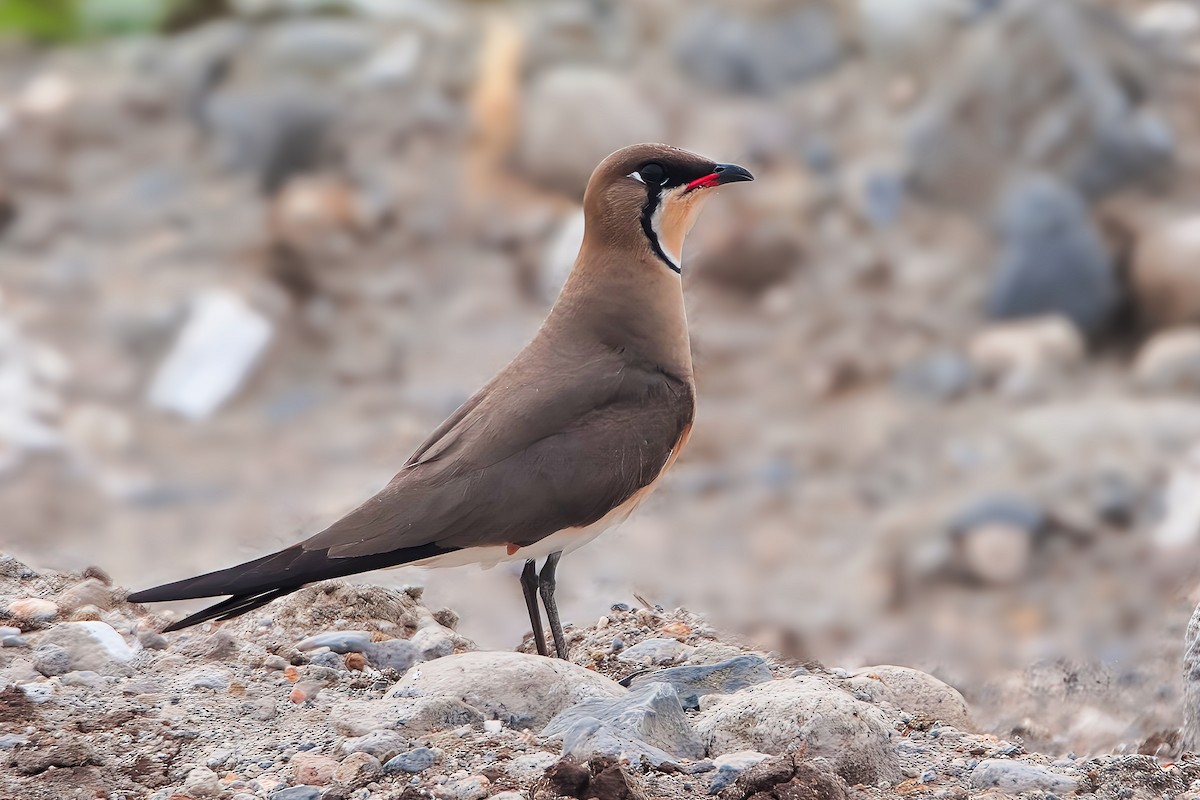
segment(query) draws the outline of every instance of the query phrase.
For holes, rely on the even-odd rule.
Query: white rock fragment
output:
[[[232,291],[218,289],[203,293],[194,299],[188,319],[168,355],[157,371],[149,389],[148,401],[152,406],[196,421],[208,418],[235,394],[248,377],[273,337],[272,323]]]
[[[77,670],[91,670],[103,675],[121,674],[128,671],[124,665],[133,660],[136,654],[113,627],[102,621],[61,622],[43,634],[40,644],[54,644],[68,651],[71,656],[71,668]]]

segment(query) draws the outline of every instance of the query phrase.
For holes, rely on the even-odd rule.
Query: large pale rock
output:
[[[41,637],[40,646],[56,645],[69,653],[71,670],[89,670],[105,675],[127,675],[130,669],[128,665],[136,655],[118,632],[106,623],[98,621],[62,622],[49,630]]]
[[[977,789],[998,788],[1009,792],[1046,791],[1061,793],[1074,792],[1078,785],[1078,781],[1071,777],[1059,774],[1039,765],[1003,759],[986,759],[979,762],[971,774],[971,786]]]
[[[470,652],[445,657],[415,666],[387,693],[386,697],[396,699],[437,696],[459,700],[490,717],[494,715],[514,727],[540,729],[564,708],[587,700],[618,697],[626,694],[626,689],[610,679],[569,662],[516,652]]]
[[[839,774],[852,784],[860,782],[870,784],[895,775],[898,769],[891,741],[894,733],[881,711],[859,700],[825,680],[813,675],[755,685],[736,693],[701,714],[696,722],[696,728],[712,756],[742,750],[754,750],[770,754],[783,754],[801,745],[807,757],[824,756],[834,764]]]
[[[885,702],[910,713],[923,715],[962,730],[971,730],[973,726],[966,701],[957,690],[934,677],[921,671],[901,666],[879,665],[860,669],[851,675],[848,683],[857,692],[873,703]]]
[[[364,736],[383,728],[395,728],[410,736],[414,736],[481,722],[483,717],[480,711],[455,697],[434,695],[419,697],[365,701],[349,701],[336,706],[330,716],[336,729],[343,735],[354,737]]]
[[[558,714],[542,732],[542,737],[564,740],[564,752],[585,760],[595,755],[632,756],[643,750],[638,745],[647,744],[675,758],[700,759],[704,754],[704,748],[688,720],[674,688],[665,683],[649,683],[624,695],[612,698],[590,700],[567,708]],[[664,760],[655,752],[647,755],[654,764]],[[606,739],[603,747],[597,747],[601,739]]]

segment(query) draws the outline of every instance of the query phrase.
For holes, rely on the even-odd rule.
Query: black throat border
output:
[[[647,200],[643,207],[641,215],[641,226],[655,255],[674,272],[681,275],[681,266],[677,265],[670,259],[662,248],[653,227],[652,221],[653,215],[661,200],[662,186],[647,186]]]

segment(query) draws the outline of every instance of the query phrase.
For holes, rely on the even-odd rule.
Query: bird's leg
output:
[[[534,560],[529,558],[526,562],[520,579],[528,612],[530,617],[534,640],[539,655],[544,656],[548,655],[547,647],[537,597],[539,585],[539,578]]]
[[[558,657],[565,660],[569,657],[555,598],[555,590],[556,586],[555,571],[562,554],[561,551],[549,555],[541,571],[539,578],[540,583],[539,588],[548,621]]]

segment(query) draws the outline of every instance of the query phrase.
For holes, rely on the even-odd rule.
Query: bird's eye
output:
[[[660,185],[666,180],[666,172],[663,166],[656,162],[651,162],[642,166],[639,171],[640,174],[645,183],[649,185]]]

